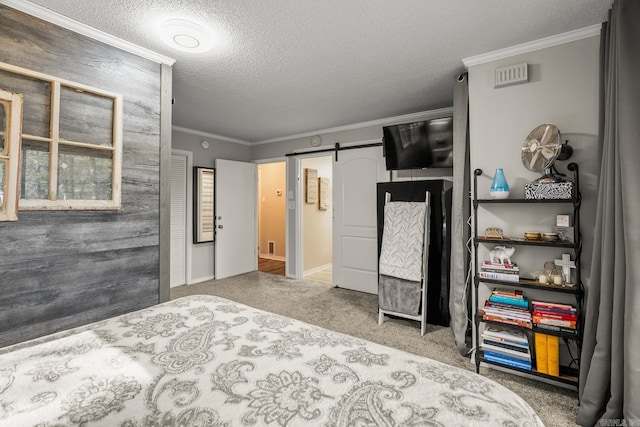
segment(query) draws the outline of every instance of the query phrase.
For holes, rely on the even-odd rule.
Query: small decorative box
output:
[[[568,182],[550,183],[530,183],[525,185],[525,199],[571,199],[572,197],[573,182],[567,181]]]

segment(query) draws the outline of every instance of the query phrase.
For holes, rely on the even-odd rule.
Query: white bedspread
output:
[[[284,426],[363,426],[373,425],[432,426],[541,426],[541,422],[532,409],[518,396],[504,387],[475,373],[256,309],[217,297],[192,296],[80,328],[0,350],[0,425],[7,426],[205,426],[279,425]]]

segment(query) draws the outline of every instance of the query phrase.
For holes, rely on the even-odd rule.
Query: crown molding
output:
[[[359,129],[374,126],[382,126],[399,123],[426,120],[443,116],[453,114],[453,107],[447,107],[447,108],[425,111],[370,121],[319,130],[293,135],[275,138],[267,140],[255,142],[250,142],[183,127],[172,125],[173,130],[181,132],[220,140],[243,145],[252,146],[267,144],[303,138],[320,134],[322,135],[330,133]],[[373,142],[380,142],[378,140]]]
[[[61,27],[128,52],[160,64],[171,66],[176,62],[171,58],[129,42],[62,15],[49,9],[25,0],[0,0],[0,4],[2,4],[27,14],[46,21]]]
[[[227,137],[207,132],[200,131],[188,128],[177,126],[172,126],[172,130],[194,135],[205,137],[238,144],[249,146],[253,145],[246,141],[229,137]]]
[[[475,56],[462,59],[464,66],[468,69],[469,67],[499,60],[514,56],[579,40],[600,35],[602,24],[599,24],[587,27],[544,38],[507,48]]]
[[[374,126],[382,126],[404,122],[420,121],[435,118],[453,113],[453,107],[449,107],[440,109],[413,113],[404,115],[353,124],[330,128],[281,137],[256,142],[251,145],[259,145],[285,141],[313,136],[345,131],[354,130]]]

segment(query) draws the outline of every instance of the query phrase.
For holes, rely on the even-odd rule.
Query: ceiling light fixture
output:
[[[198,53],[202,53],[211,49],[213,45],[212,37],[207,29],[191,21],[180,19],[170,19],[160,24],[159,29],[160,35],[163,41],[169,46],[175,49],[185,52]]]

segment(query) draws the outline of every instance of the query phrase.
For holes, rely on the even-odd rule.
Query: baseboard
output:
[[[308,275],[312,274],[325,270],[329,268],[332,268],[332,263],[330,263],[311,269],[307,270],[303,272],[303,277]]]
[[[280,261],[286,261],[286,257],[268,254],[259,254],[259,258],[267,259],[271,260]]]
[[[189,285],[194,284],[206,281],[215,279],[215,276],[213,275],[209,275],[211,276],[205,276],[197,278],[192,278],[192,280],[188,283],[186,284]]]

